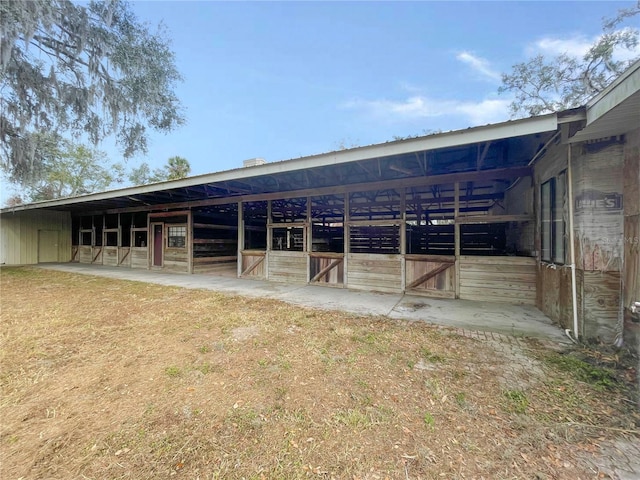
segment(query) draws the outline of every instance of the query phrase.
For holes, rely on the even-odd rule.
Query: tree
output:
[[[175,180],[187,177],[190,173],[191,169],[189,162],[184,158],[179,156],[175,156],[168,159],[167,164],[165,168],[167,172],[167,180]]]
[[[69,0],[13,0],[0,2],[0,85],[1,101],[0,122],[0,147],[3,153],[2,168],[16,179],[28,178],[52,154],[46,150],[51,144],[42,141],[46,132],[71,134],[86,139],[94,145],[107,136],[114,135],[126,159],[138,152],[146,152],[148,128],[168,132],[183,123],[181,107],[173,88],[182,79],[176,68],[174,55],[161,25],[155,33],[149,32],[146,25],[139,22],[125,0],[103,0],[82,4]]]
[[[33,177],[31,181],[22,183],[24,194],[29,201],[37,201],[76,196],[104,190],[115,184],[123,182],[124,176],[124,167],[119,164],[111,164],[104,153],[80,144],[57,138],[55,148],[50,145],[47,148],[48,154],[41,162],[37,177]]]
[[[152,171],[148,164],[144,162],[138,167],[132,169],[128,176],[130,182],[134,185],[143,185],[171,180],[175,180],[187,177],[192,169],[187,159],[177,156],[175,156],[168,159],[167,164],[160,168],[157,168]]]
[[[625,20],[640,13],[640,2],[636,7],[620,10],[615,18],[604,20],[602,34],[581,58],[573,57],[565,53],[549,59],[541,55],[536,56],[527,62],[516,64],[511,73],[502,75],[502,85],[499,89],[499,93],[512,92],[516,95],[511,107],[512,116],[528,115],[533,116],[581,106],[605,88],[638,58],[625,59],[616,59],[616,54],[622,51],[632,52],[639,44],[639,29],[630,27],[618,28]]]

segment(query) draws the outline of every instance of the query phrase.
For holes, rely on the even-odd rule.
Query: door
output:
[[[164,241],[163,236],[164,224],[153,224],[153,256],[152,254],[153,262],[153,266],[159,267],[163,267],[163,249]]]
[[[58,253],[59,231],[47,230],[38,230],[38,263],[58,262],[59,260]]]

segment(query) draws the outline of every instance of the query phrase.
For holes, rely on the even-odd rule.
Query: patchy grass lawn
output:
[[[305,309],[278,302],[227,296],[205,291],[180,289],[28,268],[1,269],[1,478],[157,479],[274,478],[416,479],[420,478],[561,479],[599,478],[587,460],[604,440],[637,432],[638,418],[619,372],[589,366],[572,355],[562,355],[522,339],[511,343],[477,341],[434,326]]]

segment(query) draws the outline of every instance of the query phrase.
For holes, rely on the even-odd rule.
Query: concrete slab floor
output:
[[[378,315],[401,320],[420,321],[443,326],[478,331],[496,332],[502,334],[536,338],[564,346],[570,343],[563,331],[535,307],[463,300],[450,300],[429,298],[421,296],[360,291],[311,285],[296,285],[249,279],[241,279],[225,276],[194,274],[165,273],[157,271],[72,263],[58,264],[40,264],[40,268],[119,279],[195,289],[202,289],[255,298],[271,298],[302,306],[330,310],[338,310],[360,315]]]

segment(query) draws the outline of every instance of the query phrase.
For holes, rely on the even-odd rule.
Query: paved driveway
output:
[[[380,315],[395,319],[417,321],[474,331],[491,332],[504,335],[532,337],[566,346],[569,342],[563,331],[535,307],[463,300],[434,299],[421,296],[360,291],[312,285],[297,285],[203,274],[178,274],[144,270],[73,263],[58,264],[41,264],[41,268],[120,279],[196,289],[203,289],[250,297],[278,299],[289,303],[308,307],[343,311],[361,315]]]

